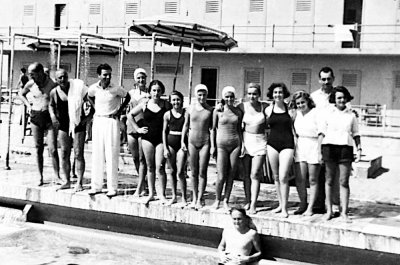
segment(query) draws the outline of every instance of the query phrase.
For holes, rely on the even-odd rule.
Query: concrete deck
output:
[[[263,184],[261,188],[257,214],[251,216],[260,234],[264,236],[313,243],[363,250],[375,251],[379,253],[400,254],[400,213],[398,189],[400,166],[395,162],[399,156],[399,140],[385,139],[380,142],[373,138],[369,138],[363,141],[363,149],[372,153],[380,152],[383,156],[383,166],[388,170],[374,179],[353,179],[350,185],[352,189],[350,207],[351,223],[345,223],[337,218],[325,222],[319,213],[311,217],[296,216],[292,214],[297,207],[298,199],[295,188],[291,186],[289,202],[289,218],[283,219],[268,211],[277,206],[275,189],[273,185]],[[92,196],[87,195],[90,184],[90,145],[86,147],[85,155],[87,163],[84,183],[85,191],[74,194],[73,189],[56,191],[56,185],[52,184],[52,170],[49,157],[45,157],[45,185],[41,187],[34,187],[35,178],[37,174],[32,143],[32,137],[28,137],[23,145],[15,139],[12,143],[10,162],[11,170],[0,169],[0,197],[50,205],[74,208],[90,212],[101,212],[127,216],[132,216],[170,222],[177,224],[186,224],[220,229],[231,222],[228,213],[222,209],[214,210],[209,207],[215,198],[215,187],[216,171],[213,162],[209,168],[209,177],[206,196],[206,206],[198,211],[179,204],[164,206],[158,200],[151,202],[149,206],[144,205],[144,198],[137,198],[132,195],[136,188],[137,177],[133,175],[134,171],[130,157],[120,160],[119,196],[110,199],[103,194]],[[244,204],[244,195],[242,182],[235,181],[231,199],[232,206],[240,206]],[[386,195],[384,203],[378,198],[374,197],[373,193]],[[4,155],[2,151],[0,163],[4,163]],[[14,127],[11,135],[18,135]],[[373,192],[371,196],[363,197],[369,192]],[[3,140],[0,149],[4,151]],[[170,188],[166,191],[170,197]],[[390,158],[385,162],[386,157]]]

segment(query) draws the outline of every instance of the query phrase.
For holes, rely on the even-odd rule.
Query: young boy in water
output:
[[[250,228],[250,218],[246,214],[245,209],[232,208],[230,214],[233,221],[233,227],[224,228],[221,241],[218,247],[218,250],[220,254],[220,264],[227,264],[231,265],[242,264],[258,264],[256,263],[252,263],[259,259],[261,255],[260,239],[256,230]],[[255,252],[251,254],[254,247]]]

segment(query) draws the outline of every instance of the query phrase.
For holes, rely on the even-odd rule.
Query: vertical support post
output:
[[[314,48],[315,42],[315,24],[313,24],[312,31],[312,48]]]
[[[14,63],[15,43],[15,34],[13,34],[11,41],[11,54],[10,59],[9,76],[8,80],[9,100],[9,106],[8,125],[7,142],[6,157],[5,161],[6,163],[5,170],[10,170],[9,162],[10,156],[9,158],[10,152],[10,144],[11,132],[12,112],[12,101],[13,103],[12,96],[13,77]]]
[[[59,42],[57,42],[58,46],[57,61],[57,70],[61,69],[60,68],[61,52],[61,43]]]
[[[235,26],[236,25],[232,24],[232,38],[236,37],[235,36]]]
[[[127,35],[128,37],[127,42],[127,46],[130,46],[130,37],[129,39],[130,35],[130,28],[128,27]]]
[[[77,61],[76,66],[76,76],[74,76],[78,79],[79,79],[80,71],[80,59],[81,51],[82,39],[81,41],[82,36],[83,35],[79,34],[78,41],[77,58],[76,63]]]
[[[122,86],[123,84],[123,68],[124,52],[124,44],[121,39],[121,43],[119,51],[120,51],[120,57],[119,74],[119,85]]]
[[[194,42],[193,39],[191,43],[190,58],[190,62],[189,79],[189,104],[191,104],[192,92],[192,84],[193,68],[193,64],[194,48]]]
[[[156,39],[156,35],[154,32],[152,35],[152,43],[151,60],[151,66],[150,79],[151,81],[154,80],[154,67],[155,53]]]
[[[273,24],[272,29],[272,49],[274,47],[275,35],[275,24]]]
[[[1,44],[0,53],[0,99],[1,101],[2,93],[2,88],[3,68],[3,60],[4,48],[4,44],[3,40],[0,40],[0,46]],[[1,122],[2,124],[1,115],[1,102],[0,105],[0,129],[1,127]]]
[[[387,131],[386,130],[386,127],[387,113],[386,114],[387,107],[385,103],[382,107],[382,124],[383,132]]]

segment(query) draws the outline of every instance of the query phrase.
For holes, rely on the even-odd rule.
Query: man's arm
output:
[[[51,90],[50,94],[49,111],[52,123],[54,128],[57,129],[58,129],[60,124],[56,116],[56,94],[55,96],[56,90],[54,89],[52,90]]]
[[[31,105],[28,100],[26,96],[29,93],[32,86],[34,84],[33,81],[31,81],[27,83],[22,90],[21,90],[19,95],[21,100],[27,108],[27,112],[30,113],[31,109]]]
[[[131,97],[129,93],[127,93],[125,97],[123,102],[115,115],[120,116],[125,109],[128,104],[130,101]]]

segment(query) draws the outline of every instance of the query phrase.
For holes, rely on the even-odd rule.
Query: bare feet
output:
[[[39,187],[44,185],[43,181],[41,180],[39,180],[36,184],[36,186],[40,186]]]
[[[323,217],[324,220],[327,221],[331,220],[333,218],[333,214],[330,212],[328,213],[326,213]]]
[[[274,213],[280,213],[282,211],[282,207],[280,206],[278,206],[278,207],[272,210],[271,212]]]
[[[77,184],[74,189],[74,192],[79,192],[84,190],[81,184]]]
[[[286,211],[281,211],[279,215],[280,218],[288,218],[289,216],[288,212]]]
[[[300,206],[296,211],[295,210],[293,214],[296,215],[300,215],[304,213],[307,209],[305,206]]]
[[[194,200],[189,204],[189,208],[194,209],[196,208],[196,201]]]
[[[169,200],[167,204],[165,205],[170,206],[173,204],[177,203],[177,201],[176,197],[172,197],[174,198],[171,198],[171,200]]]
[[[223,203],[223,207],[226,211],[230,211],[231,209],[231,208],[228,203],[229,202],[224,201]]]
[[[247,211],[248,210],[250,209],[250,203],[246,203],[243,208]]]
[[[145,203],[146,206],[148,206],[150,201],[154,201],[154,196],[151,195],[147,197],[144,203]]]
[[[62,185],[64,183],[62,179],[59,177],[57,177],[53,179],[53,184],[60,185]]]
[[[212,204],[211,208],[216,210],[219,209],[220,203],[220,202],[221,201],[217,200]]]
[[[352,223],[352,221],[347,214],[343,214],[343,212],[340,216],[340,218],[343,222],[348,223]]]
[[[312,216],[314,214],[312,208],[311,209],[307,209],[303,214],[303,216]]]
[[[166,197],[165,196],[161,196],[160,199],[162,205],[167,205],[168,203],[168,201]]]
[[[201,201],[197,201],[197,203],[195,205],[195,209],[198,210],[202,208],[203,206],[202,202]]]
[[[68,183],[65,183],[60,186],[56,189],[56,191],[65,189],[69,189],[71,185],[70,186],[70,182],[66,182]]]

